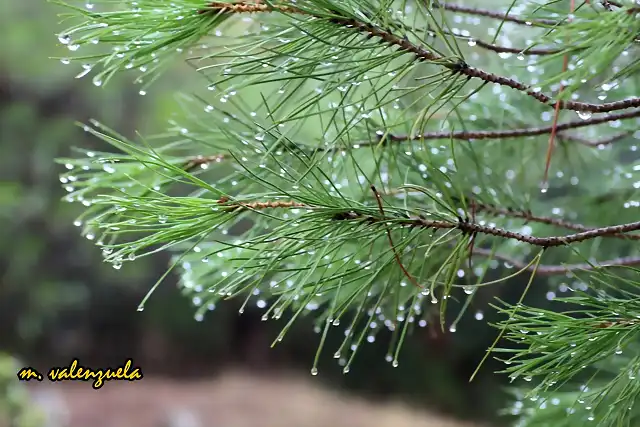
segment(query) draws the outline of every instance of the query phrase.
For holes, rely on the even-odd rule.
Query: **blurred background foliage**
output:
[[[53,158],[71,155],[73,146],[99,150],[107,147],[74,124],[94,118],[128,136],[164,130],[174,109],[174,88],[186,89],[184,80],[195,72],[177,66],[142,97],[128,75],[119,76],[104,89],[95,87],[89,79],[73,79],[82,69],[50,58],[65,55],[54,34],[61,30],[57,17],[60,8],[46,2],[1,0],[0,27],[0,157],[0,350],[19,358],[21,363],[39,367],[68,364],[73,356],[92,366],[117,365],[130,356],[145,369],[145,375],[214,375],[231,365],[241,365],[247,369],[266,370],[297,369],[308,373],[319,338],[310,322],[300,321],[283,342],[273,349],[269,347],[283,323],[260,321],[261,314],[248,309],[242,316],[238,314],[239,301],[224,303],[202,322],[195,322],[189,300],[180,296],[175,278],[169,278],[153,296],[144,312],[135,311],[139,301],[167,265],[168,257],[162,254],[130,263],[118,271],[103,263],[99,248],[80,236],[79,229],[72,224],[82,207],[65,202],[58,176],[61,171]],[[401,396],[415,404],[475,419],[490,419],[503,404],[502,378],[491,374],[498,366],[487,364],[473,384],[467,381],[495,335],[485,322],[493,320],[488,312],[481,323],[470,317],[459,325],[456,334],[427,329],[407,340],[398,369],[384,361],[386,345],[382,336],[363,350],[349,375],[343,375],[329,355],[320,365],[321,374],[313,379],[374,397]],[[18,363],[10,358],[0,359],[0,381],[4,411],[16,395],[8,381]],[[503,299],[513,300],[520,295],[523,283],[513,281],[495,288]],[[542,282],[530,296],[532,305],[544,301],[548,288]],[[476,303],[485,305],[491,295],[484,295]],[[328,337],[339,343],[340,336]]]

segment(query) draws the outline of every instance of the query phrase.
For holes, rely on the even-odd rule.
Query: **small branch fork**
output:
[[[530,210],[520,210],[509,208],[505,208],[486,203],[481,203],[476,200],[472,200],[471,208],[472,218],[475,218],[475,214],[484,212],[494,216],[501,216],[522,219],[526,222],[532,222],[555,226],[579,232],[584,232],[594,230],[594,227],[590,227],[580,224],[569,222],[559,218],[555,218],[551,217],[534,215]],[[640,240],[640,234],[613,234],[606,237],[623,239],[624,240]],[[404,193],[406,191],[394,189],[386,192],[385,195],[393,196]]]
[[[596,104],[573,101],[554,101],[551,97],[513,79],[487,72],[483,70],[469,66],[463,60],[453,63],[442,58],[432,52],[414,44],[407,39],[394,34],[377,26],[350,18],[336,16],[329,18],[329,21],[341,26],[355,29],[371,38],[376,37],[391,46],[395,46],[400,50],[414,54],[417,60],[438,63],[450,69],[453,73],[467,76],[469,79],[476,78],[488,83],[493,83],[509,87],[524,93],[544,104],[551,105],[555,104],[557,109],[565,109],[585,112],[602,113],[631,108],[640,107],[640,97],[600,104]],[[211,13],[264,13],[277,12],[313,16],[319,19],[327,19],[323,16],[317,16],[308,11],[289,5],[271,5],[241,2],[242,3],[211,2],[207,7],[199,11],[200,14]]]

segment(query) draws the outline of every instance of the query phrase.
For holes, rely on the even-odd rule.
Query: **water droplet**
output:
[[[128,258],[130,261],[134,261],[136,259],[136,255],[134,253],[130,253],[128,256]]]
[[[140,90],[139,93],[139,95],[144,96],[148,93],[144,90]]]
[[[592,117],[592,113],[588,111],[578,111],[576,112],[578,116],[578,117],[582,119],[583,120],[588,120]]]
[[[468,40],[468,45],[472,47],[475,46],[477,45],[475,44],[477,44],[475,40],[471,39]]]
[[[343,369],[343,374],[345,374],[349,373],[350,369],[349,366],[345,366]]]
[[[71,44],[67,45],[68,50],[73,51],[77,51],[79,49],[80,45],[76,44]]]
[[[311,375],[316,376],[318,373],[318,371],[316,367],[313,367],[311,370]]]
[[[399,363],[397,359],[395,359],[392,361],[392,365],[394,368],[399,366]]]
[[[73,223],[74,226],[78,227],[82,226],[82,221],[80,220],[75,220]]]
[[[167,217],[164,215],[159,215],[158,218],[158,222],[162,224],[165,224],[167,221]]]
[[[59,42],[66,45],[70,43],[71,39],[69,35],[64,35],[62,34],[58,36],[58,40],[61,41]]]
[[[144,311],[144,306],[141,305],[137,307],[137,311],[140,312]]]
[[[451,325],[449,329],[449,330],[451,333],[455,333],[457,330],[456,326],[455,325]]]
[[[113,268],[117,270],[121,269],[122,265],[122,263],[120,262],[114,262],[112,265]]]

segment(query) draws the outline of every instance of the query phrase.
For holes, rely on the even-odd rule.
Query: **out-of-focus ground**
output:
[[[107,382],[100,390],[93,390],[90,383],[76,382],[30,384],[29,391],[36,405],[46,413],[48,427],[277,427],[478,427],[478,424],[462,423],[446,417],[415,409],[397,402],[371,402],[337,391],[325,389],[320,383],[320,376],[309,378],[293,375],[275,376],[261,376],[235,371],[221,375],[215,379],[205,379],[198,381],[187,381],[147,378],[133,383],[116,381]]]

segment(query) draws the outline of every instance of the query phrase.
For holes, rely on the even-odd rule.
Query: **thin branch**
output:
[[[557,136],[559,140],[569,141],[577,143],[584,145],[588,147],[598,147],[610,145],[623,139],[624,139],[632,134],[632,132],[621,132],[610,137],[599,140],[594,141],[590,141],[580,137],[566,134]]]
[[[477,204],[476,207],[477,211],[485,212],[496,215],[502,215],[510,217],[523,219],[528,222],[535,222],[572,230],[580,232],[585,232],[597,229],[593,227],[588,227],[583,225],[566,221],[562,219],[543,216],[539,216],[533,215],[530,211],[514,210],[514,209],[498,207],[490,204]],[[613,234],[608,237],[612,237],[629,240],[640,240],[640,235],[632,234]]]
[[[198,13],[216,12],[221,13],[269,13],[278,11],[287,14],[297,14],[311,16],[331,22],[346,28],[351,28],[368,36],[379,38],[391,46],[395,46],[404,51],[414,54],[419,61],[428,61],[439,64],[449,69],[455,74],[459,74],[508,87],[522,92],[544,104],[550,105],[553,101],[551,97],[513,79],[487,72],[477,68],[471,67],[461,59],[456,62],[440,57],[432,52],[412,43],[406,38],[395,35],[372,24],[365,23],[352,18],[337,16],[329,18],[289,5],[273,5],[242,3],[212,2]],[[595,104],[573,101],[558,101],[557,108],[584,112],[601,113],[636,107],[640,107],[640,97],[633,97],[628,99],[601,104]]]
[[[543,188],[545,192],[548,185],[548,176],[557,130],[557,126],[559,115],[560,101],[557,101],[554,110],[554,115],[551,134],[550,134],[546,156],[544,173],[543,178]],[[563,60],[562,73],[566,72],[568,67],[569,55],[565,53]],[[575,0],[570,0],[570,16],[566,19],[570,22],[575,9]],[[563,83],[561,82],[558,94],[562,93],[565,87]]]
[[[549,134],[552,130],[553,126],[546,127],[537,127],[525,128],[497,131],[465,131],[443,132],[439,131],[427,132],[417,135],[388,135],[382,137],[384,143],[386,140],[396,142],[412,140],[445,139],[473,140],[496,139],[536,136]],[[621,120],[640,117],[640,108],[629,112],[609,114],[604,116],[595,117],[585,120],[576,120],[560,124],[556,126],[556,131],[562,131],[595,125],[617,120]]]
[[[455,12],[468,14],[498,19],[503,21],[530,26],[536,25],[549,26],[553,26],[561,23],[557,21],[545,19],[525,20],[512,15],[507,15],[503,13],[484,9],[469,7],[461,5],[446,3],[441,3],[434,1],[432,6]]]
[[[386,228],[386,232],[391,249],[393,252],[397,263],[401,269],[403,273],[416,287],[423,288],[419,283],[406,269],[403,264],[394,244],[392,239],[391,232],[387,226]],[[381,214],[384,220],[384,212],[382,203],[381,198],[379,194],[374,185],[371,185],[371,189],[375,197]]]
[[[537,271],[538,275],[546,276],[557,275],[562,275],[574,271],[583,270],[590,271],[602,268],[617,266],[633,266],[640,265],[640,257],[635,257],[631,256],[612,259],[590,264],[586,263],[559,265],[539,265]],[[473,255],[488,257],[502,261],[511,265],[518,269],[525,269],[528,263],[502,255],[494,253],[490,250],[481,248],[474,249]],[[533,266],[528,266],[527,271],[533,271]]]
[[[358,213],[354,210],[343,211],[332,215],[332,220],[349,221],[359,221],[371,224],[385,224],[389,221],[394,221],[406,227],[414,228],[457,229],[466,234],[483,234],[515,240],[544,248],[562,246],[589,240],[599,237],[606,237],[611,235],[631,232],[640,230],[640,221],[624,224],[591,229],[581,232],[564,236],[537,237],[522,234],[503,229],[483,225],[458,218],[458,221],[430,220],[423,216],[413,217],[379,218],[363,213]],[[232,208],[240,207],[255,210],[270,208],[291,208],[322,209],[324,206],[314,206],[296,202],[286,202],[276,201],[244,203],[240,202],[233,202],[227,205],[225,200],[223,205]]]
[[[567,221],[560,218],[555,218],[551,217],[534,215],[530,210],[520,210],[509,208],[505,208],[486,203],[480,203],[473,199],[472,208],[472,221],[475,222],[474,218],[476,213],[483,212],[495,216],[501,216],[522,219],[526,222],[532,222],[555,226],[561,228],[581,232],[591,231],[597,229],[594,227],[590,227],[580,224]],[[606,237],[617,238],[627,240],[640,240],[640,234],[613,234]],[[384,194],[393,196],[407,192],[401,189],[392,189]],[[417,192],[413,194],[422,195],[424,193]]]
[[[204,156],[200,155],[196,156],[188,160],[184,166],[184,170],[189,171],[199,166],[206,168],[209,164],[214,163],[218,163],[224,160],[225,156],[221,154],[216,155]]]
[[[491,43],[485,42],[481,40],[469,37],[468,40],[475,43],[476,45],[485,49],[493,51],[497,53],[508,53],[537,56],[549,55],[556,54],[562,50],[554,49],[537,48],[525,49],[513,48],[496,45]]]

